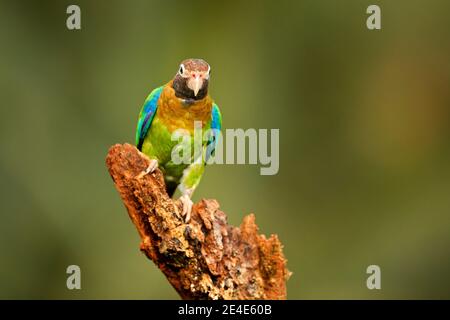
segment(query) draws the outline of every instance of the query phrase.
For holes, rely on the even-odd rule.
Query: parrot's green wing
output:
[[[212,112],[211,125],[212,133],[209,138],[207,143],[205,159],[205,163],[208,163],[209,158],[213,155],[216,147],[218,143],[219,135],[222,125],[222,116],[219,108],[217,104],[214,103],[212,108]]]
[[[136,146],[140,151],[145,138],[150,127],[157,110],[158,100],[162,91],[164,86],[162,86],[152,91],[145,101],[140,113],[139,116],[136,133]]]

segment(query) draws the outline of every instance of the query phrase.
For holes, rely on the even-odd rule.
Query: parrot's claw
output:
[[[155,159],[150,159],[150,162],[148,166],[145,171],[142,171],[137,177],[137,179],[141,179],[146,175],[152,173],[158,166],[158,161]]]
[[[183,206],[182,213],[183,216],[185,216],[185,223],[188,223],[190,220],[193,203],[189,196],[185,194],[186,195],[181,196],[179,199],[181,202]]]

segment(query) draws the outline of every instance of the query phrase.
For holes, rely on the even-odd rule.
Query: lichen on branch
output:
[[[282,250],[282,246],[276,235],[271,235],[268,239],[263,235],[258,234],[258,228],[255,222],[255,216],[251,214],[245,217],[240,227],[234,227],[228,224],[226,214],[219,209],[219,203],[215,200],[202,200],[193,207],[190,221],[186,224],[181,214],[182,204],[177,200],[173,200],[166,194],[163,176],[159,169],[141,178],[137,178],[140,172],[146,169],[150,160],[130,144],[116,145],[110,148],[106,160],[107,167],[132,221],[136,227],[142,241],[140,247],[141,251],[156,264],[183,299],[286,299],[286,282],[290,274],[286,267],[286,262]]]

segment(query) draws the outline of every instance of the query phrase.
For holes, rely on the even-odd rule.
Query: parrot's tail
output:
[[[170,197],[172,198],[177,188],[178,184],[176,182],[172,181],[166,181],[166,190],[169,196]]]

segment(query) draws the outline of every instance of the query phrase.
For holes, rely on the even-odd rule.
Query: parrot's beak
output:
[[[194,96],[197,96],[198,93],[202,87],[203,83],[203,79],[201,76],[197,75],[196,75],[188,81],[188,87],[194,92]]]
[[[199,77],[195,77],[197,78],[194,78],[193,88],[194,94],[194,96],[197,96],[198,93],[201,88],[203,83],[203,79]]]

